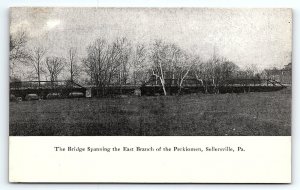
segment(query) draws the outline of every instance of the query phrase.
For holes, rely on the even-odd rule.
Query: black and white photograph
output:
[[[282,8],[220,9],[222,8],[90,8],[10,7],[9,68],[10,75],[9,82],[9,136],[16,136],[291,136],[292,65],[292,9]]]
[[[54,4],[12,4],[7,8],[6,53],[6,123],[8,146],[8,182],[13,183],[148,183],[186,184],[248,183],[291,184],[294,176],[292,172],[292,135],[295,142],[295,108],[296,77],[297,68],[294,42],[296,13],[293,6],[269,5],[243,6],[235,3],[233,7],[217,4],[206,6],[201,4],[181,6],[177,4],[142,5],[108,4],[98,1],[91,4]]]

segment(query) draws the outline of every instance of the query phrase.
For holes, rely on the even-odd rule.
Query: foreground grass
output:
[[[199,94],[179,96],[139,97],[92,99],[72,99],[48,100],[21,102],[10,102],[10,135],[15,136],[21,135],[38,136],[42,135],[53,136],[57,136],[61,135],[66,136],[87,136],[108,135],[139,136],[148,135],[153,136],[178,135],[182,136],[187,135],[208,136],[261,135],[265,136],[282,135],[291,135],[291,92],[287,88],[281,91],[238,94]]]

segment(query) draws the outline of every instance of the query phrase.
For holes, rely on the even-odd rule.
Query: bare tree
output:
[[[31,52],[30,61],[28,62],[29,64],[33,69],[33,70],[32,74],[36,76],[33,77],[38,79],[38,84],[40,87],[41,75],[41,74],[45,72],[44,69],[44,57],[46,53],[46,52],[45,48],[41,47],[35,47]]]
[[[54,57],[47,57],[46,60],[46,68],[48,72],[51,83],[53,84],[53,82],[57,81],[59,74],[63,71],[65,62],[65,59],[58,57],[52,56]]]
[[[108,59],[107,50],[108,52],[107,42],[103,39],[97,39],[95,42],[88,46],[87,51],[87,57],[82,60],[83,63],[86,69],[86,73],[90,76],[91,82],[93,84],[97,86],[98,87],[102,87],[105,85],[106,81],[106,77],[105,65]]]
[[[130,65],[129,64],[129,60],[131,52],[131,45],[129,41],[125,38],[117,38],[115,42],[114,41],[112,47],[111,51],[111,55],[115,58],[112,61],[112,65],[118,66],[119,78],[119,85],[121,85],[126,84],[129,77],[129,69]]]
[[[208,70],[207,63],[200,60],[200,58],[195,58],[195,63],[193,67],[192,73],[195,77],[195,79],[199,82],[200,82],[204,89],[204,92],[207,93],[208,91],[208,86],[207,82],[208,78]]]
[[[155,77],[159,79],[163,89],[164,95],[167,95],[167,93],[165,85],[165,72],[167,69],[167,63],[166,59],[167,55],[166,49],[167,51],[167,46],[161,41],[156,40],[153,45],[152,47],[152,51],[150,56],[150,60],[151,60],[153,64],[152,69],[152,73]]]
[[[144,83],[147,79],[149,77],[148,74],[148,69],[146,65],[147,57],[147,50],[144,44],[137,44],[133,53],[132,63],[133,69],[133,81],[134,85],[138,84],[139,83]]]
[[[221,63],[221,70],[222,74],[221,79],[224,80],[222,81],[231,79],[236,76],[236,74],[239,69],[239,67],[234,63],[233,62],[226,59],[222,62]]]
[[[75,48],[70,48],[68,51],[68,67],[70,74],[70,81],[73,82],[77,80],[80,75],[81,70],[80,69],[79,65],[77,63],[78,60],[77,55],[77,49]]]
[[[30,54],[26,46],[28,39],[27,33],[25,31],[21,31],[13,35],[10,35],[10,56],[9,54],[10,64],[11,76],[15,75],[14,74],[15,64],[18,63],[27,63],[30,59]]]
[[[99,38],[95,42],[88,46],[87,51],[87,57],[82,60],[83,64],[86,69],[86,73],[90,76],[91,82],[96,86],[102,91],[102,95],[106,95],[105,94],[106,87],[110,85],[114,80],[119,78],[119,73],[120,61],[118,61],[120,55],[120,51],[118,49],[118,44],[114,43],[110,46],[103,38]],[[99,92],[98,90],[98,95],[100,95]]]
[[[212,86],[215,93],[219,93],[219,87],[228,83],[234,77],[235,77],[238,70],[239,69],[237,65],[227,59],[223,57],[217,56],[215,53],[210,59],[205,62],[197,61],[197,62],[193,68],[193,73],[195,77],[201,84],[204,88],[204,92],[207,93],[209,88],[207,87]]]
[[[175,84],[175,79],[177,78],[179,65],[181,63],[185,63],[185,59],[184,52],[178,47],[174,44],[171,44],[165,43],[159,40],[156,40],[153,45],[151,51],[150,60],[152,63],[152,75],[159,79],[163,89],[164,95],[167,95],[166,86],[170,85],[171,86]],[[166,82],[169,81],[171,82]]]
[[[253,64],[252,64],[248,66],[247,66],[245,70],[245,78],[249,78],[247,79],[251,78],[254,78],[255,76],[258,72],[257,66]]]
[[[192,68],[194,68],[194,64],[195,66],[198,62],[199,64],[199,57],[194,57],[191,55],[187,55],[186,53],[182,53],[180,58],[177,63],[177,67],[176,65],[175,69],[178,74],[179,84],[178,83],[179,88],[179,92],[178,92],[180,95],[183,85],[183,84],[185,80],[189,74]]]

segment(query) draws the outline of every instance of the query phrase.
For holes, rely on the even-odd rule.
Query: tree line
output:
[[[66,53],[66,57],[50,56],[47,55],[47,49],[43,47],[38,47],[28,48],[27,44],[29,40],[26,32],[20,32],[10,37],[10,60],[11,80],[16,79],[15,70],[16,64],[21,64],[26,67],[30,71],[27,75],[34,80],[38,81],[39,86],[42,76],[53,83],[63,76],[68,80],[95,86],[104,90],[107,86],[116,85],[120,86],[128,84],[138,85],[143,84],[151,77],[154,77],[162,87],[164,94],[167,94],[166,85],[175,85],[179,87],[179,93],[187,79],[193,79],[199,82],[204,87],[213,86],[217,89],[224,81],[231,79],[259,78],[262,74],[252,65],[245,69],[241,69],[233,62],[228,59],[214,53],[209,60],[202,60],[201,55],[189,53],[174,43],[166,42],[162,40],[154,40],[151,44],[133,43],[126,38],[117,38],[111,42],[102,37],[95,40],[86,48],[86,55],[80,58],[75,47],[70,48]]]

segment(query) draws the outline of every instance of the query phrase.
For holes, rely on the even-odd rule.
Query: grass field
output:
[[[267,136],[280,135],[285,136],[291,134],[291,90],[286,89],[279,91],[236,94],[196,94],[180,96],[135,97],[92,99],[70,99],[48,100],[16,102],[10,102],[10,136],[26,135],[31,136],[39,136],[43,135],[50,136],[96,136],[106,135],[141,136],[145,135],[154,136],[165,136],[169,135],[190,136],[236,136],[255,136],[260,135]]]

